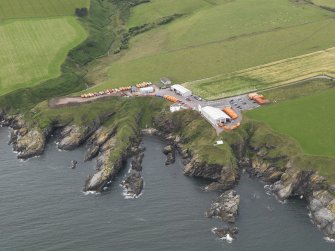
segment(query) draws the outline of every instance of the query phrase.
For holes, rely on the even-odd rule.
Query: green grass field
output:
[[[221,75],[199,81],[189,82],[184,84],[187,88],[191,89],[197,94],[208,99],[215,99],[242,94],[247,92],[262,91],[262,90],[281,86],[322,75],[326,75],[335,78],[335,47],[329,49],[283,60],[264,65],[262,65],[224,75]]]
[[[264,122],[276,131],[294,138],[300,145],[303,151],[307,154],[313,155],[326,156],[335,158],[335,133],[334,128],[335,118],[334,114],[335,98],[335,90],[333,89],[320,93],[304,97],[265,107],[255,110],[247,112],[247,117]]]
[[[241,0],[229,1],[204,1],[196,0],[192,6],[193,1],[173,1],[153,0],[153,2],[136,6],[130,19],[130,27],[152,21],[162,16],[170,15],[174,13],[184,13],[184,16],[168,24],[137,36],[131,40],[130,49],[118,55],[102,59],[90,67],[88,77],[90,81],[99,84],[103,83],[102,88],[147,80],[154,81],[163,76],[168,76],[176,82],[183,82],[195,80],[232,72],[287,58],[302,55],[335,46],[335,13],[330,12],[309,4],[296,4],[288,0],[255,0],[245,1]]]
[[[310,1],[316,5],[324,7],[328,8],[327,7],[335,10],[335,1],[333,0],[312,0]]]
[[[59,18],[20,20],[1,22],[0,27],[0,95],[4,94],[19,88],[35,85],[44,80],[58,76],[60,73],[60,64],[64,61],[69,50],[84,40],[87,35],[83,27],[78,23],[74,17],[61,17]]]
[[[74,15],[75,8],[87,7],[88,8],[90,4],[90,0],[0,0],[0,19],[14,18],[33,17],[40,17],[61,16],[65,16]]]

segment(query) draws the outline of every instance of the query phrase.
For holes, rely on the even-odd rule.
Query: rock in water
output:
[[[142,167],[141,164],[144,157],[144,155],[145,154],[141,153],[139,154],[132,160],[131,165],[132,170],[141,171],[142,171]]]
[[[163,149],[163,153],[167,156],[166,162],[165,160],[165,165],[169,165],[175,162],[175,149],[173,145],[168,145]]]
[[[168,154],[174,151],[174,149],[172,145],[167,145],[165,148],[164,146],[163,153],[167,155]]]
[[[76,160],[72,160],[71,163],[71,169],[75,169],[77,166],[78,162]]]
[[[141,192],[143,188],[143,179],[141,176],[140,172],[135,170],[132,170],[130,174],[122,183],[123,187],[127,190],[127,195],[134,197],[140,195]]]
[[[206,213],[207,217],[218,217],[222,220],[229,223],[234,223],[238,214],[239,207],[240,201],[240,196],[233,190],[228,190],[220,195],[212,204],[210,208]]]
[[[27,159],[32,157],[37,156],[42,154],[44,150],[45,144],[46,139],[43,133],[36,129],[31,129],[28,133],[21,137],[17,137],[16,141],[13,142],[13,149],[18,152],[19,152],[17,156],[18,158],[23,159]]]
[[[171,152],[167,154],[167,158],[165,162],[165,165],[169,165],[174,163],[175,161],[175,153],[173,152]]]
[[[221,239],[225,239],[229,242],[231,242],[236,236],[238,232],[239,231],[237,227],[225,226],[227,227],[221,228],[215,228],[211,231],[215,234]]]

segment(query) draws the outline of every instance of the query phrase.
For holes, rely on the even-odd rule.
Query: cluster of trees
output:
[[[81,8],[76,8],[75,11],[75,15],[79,17],[84,17],[88,15],[88,9],[85,7]]]

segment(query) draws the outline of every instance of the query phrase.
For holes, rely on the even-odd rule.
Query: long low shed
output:
[[[213,125],[216,126],[220,123],[225,123],[231,121],[231,118],[225,113],[219,109],[214,107],[209,106],[205,106],[205,107],[199,109],[201,114]]]
[[[184,97],[188,97],[192,95],[192,91],[188,89],[181,85],[177,84],[171,86],[171,90]]]

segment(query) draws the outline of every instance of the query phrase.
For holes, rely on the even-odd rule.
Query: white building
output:
[[[165,77],[164,77],[160,79],[160,82],[165,85],[171,85],[172,83],[172,82],[169,78]]]
[[[192,95],[192,92],[186,88],[178,84],[173,85],[171,86],[171,90],[184,97],[188,97]]]
[[[140,88],[140,92],[144,94],[150,93],[154,92],[154,87],[153,86],[150,86],[146,87]]]
[[[201,113],[212,125],[216,126],[220,123],[225,123],[231,121],[231,118],[225,113],[219,109],[214,107],[208,106],[206,106],[202,108],[199,107],[199,110]]]

